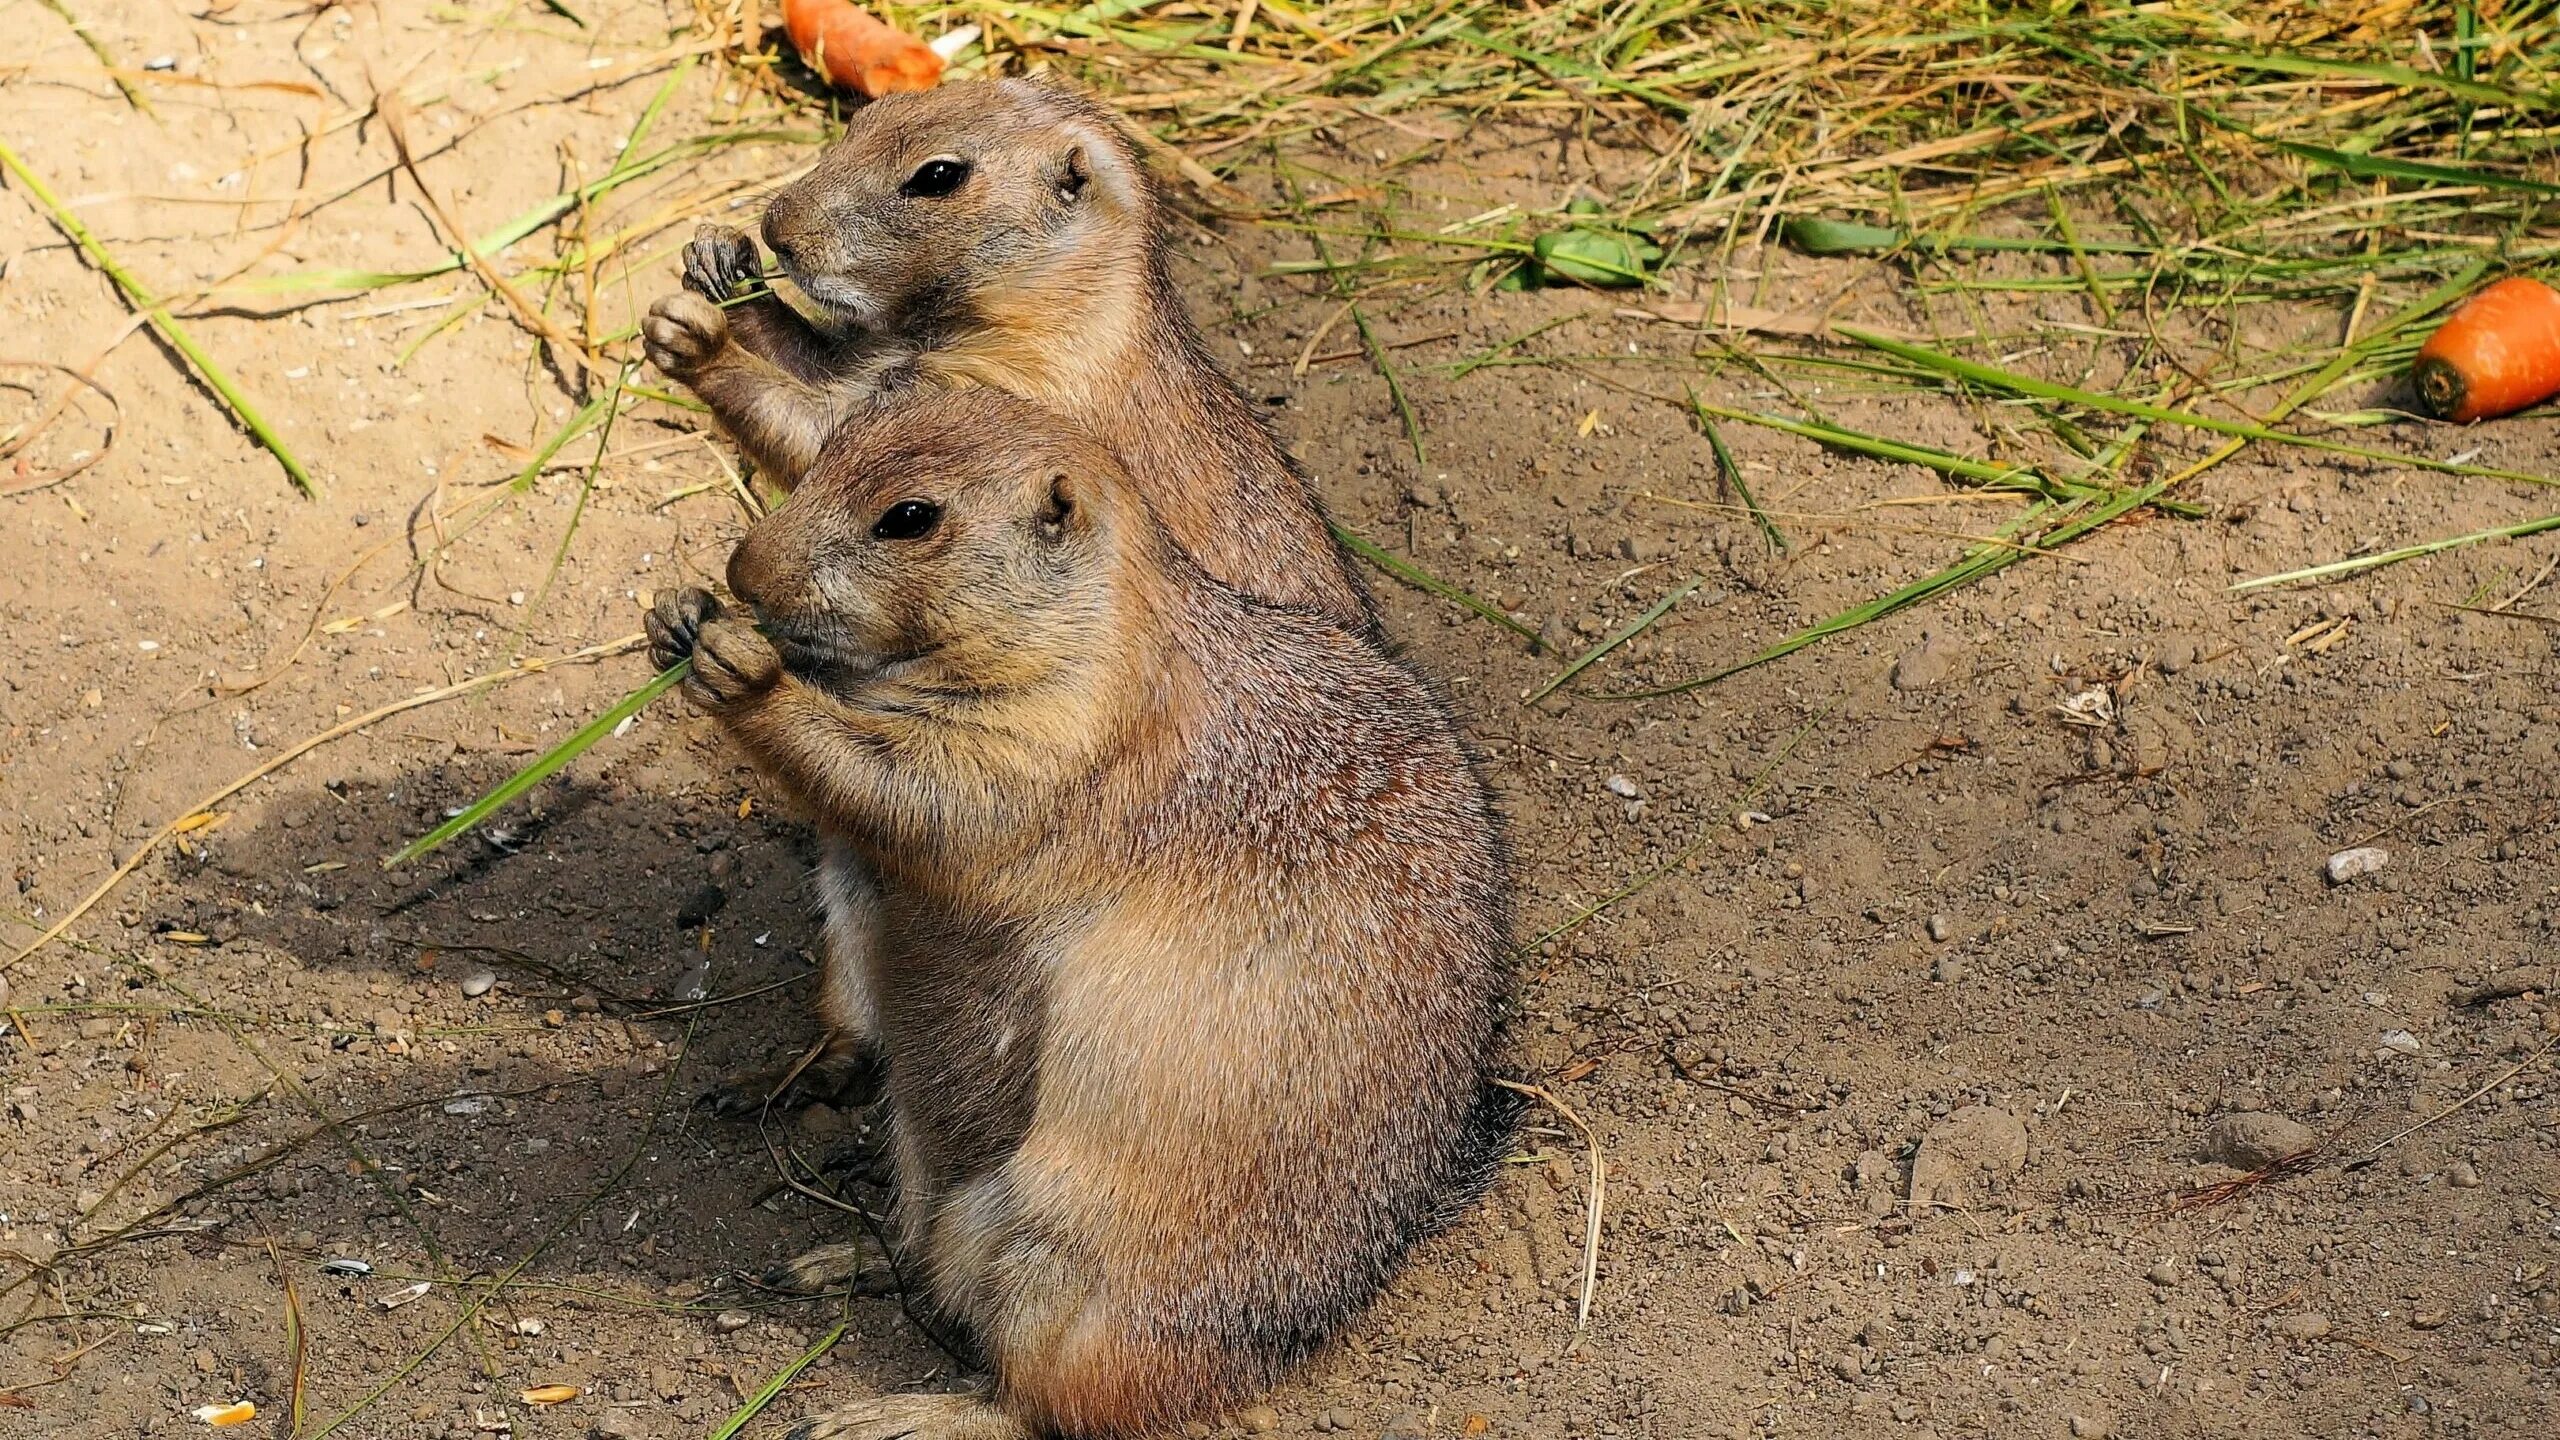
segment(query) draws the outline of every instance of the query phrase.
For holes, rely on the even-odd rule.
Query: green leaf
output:
[[[1612,230],[1575,227],[1548,232],[1538,237],[1531,248],[1543,281],[1559,280],[1599,288],[1627,288],[1643,284],[1649,265],[1661,260],[1661,248],[1639,237]]]

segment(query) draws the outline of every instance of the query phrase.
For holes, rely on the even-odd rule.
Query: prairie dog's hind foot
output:
[[[821,1246],[771,1266],[759,1279],[767,1288],[795,1295],[816,1295],[848,1288],[861,1295],[887,1295],[899,1289],[896,1269],[875,1246],[858,1241]]]
[[[689,289],[655,300],[641,323],[644,351],[650,363],[671,378],[687,383],[710,367],[731,343],[727,317],[719,305]]]
[[[700,225],[683,252],[684,288],[718,306],[731,299],[740,287],[763,279],[761,259],[753,240],[734,228],[706,222]]]
[[[980,1396],[969,1394],[921,1394],[889,1396],[855,1402],[809,1418],[788,1432],[787,1440],[1034,1440],[1031,1430]]]
[[[718,1115],[728,1117],[751,1116],[769,1107],[793,1111],[819,1102],[844,1111],[865,1108],[880,1097],[885,1070],[876,1045],[837,1037],[829,1041],[826,1051],[806,1065],[765,1068],[730,1077],[707,1093],[703,1101]]]

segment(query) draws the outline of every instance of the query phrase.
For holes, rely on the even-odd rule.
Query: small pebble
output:
[[[479,998],[492,990],[496,982],[495,974],[485,968],[469,973],[460,983],[461,993],[468,998]]]
[[[2416,1056],[2422,1052],[2422,1044],[2412,1033],[2404,1029],[2393,1028],[2380,1032],[2377,1041],[2380,1053]]]
[[[716,1315],[713,1321],[714,1329],[721,1333],[732,1333],[744,1328],[751,1323],[751,1318],[746,1312],[735,1310],[724,1310]]]
[[[1963,980],[1969,971],[1962,960],[1953,955],[1943,955],[1936,960],[1934,968],[1935,979],[1941,984],[1954,984]]]
[[[2362,876],[2380,872],[2388,863],[2388,852],[2380,847],[2364,846],[2336,852],[2329,856],[2324,868],[2329,882],[2334,885],[2344,885]]]
[[[2113,1433],[2112,1426],[2105,1419],[2078,1415],[2070,1416],[2068,1428],[2073,1440],[2109,1440]]]
[[[2317,1142],[2313,1130],[2284,1116],[2259,1112],[2239,1112],[2225,1115],[2215,1122],[2205,1140],[2204,1153],[2209,1158],[2237,1169],[2255,1171],[2308,1150]]]
[[[2461,1189],[2478,1188],[2483,1182],[2476,1167],[2470,1161],[2457,1159],[2447,1165],[2444,1172],[2448,1183],[2452,1188]]]
[[[2329,1335],[2332,1326],[2326,1316],[2319,1311],[2301,1311],[2278,1316],[2269,1322],[2270,1331],[2281,1338],[2306,1341],[2322,1339]]]
[[[1268,1405],[1254,1405],[1236,1414],[1236,1423],[1247,1432],[1257,1434],[1269,1433],[1278,1429],[1282,1419],[1276,1410]]]
[[[1954,928],[1950,918],[1943,914],[1934,914],[1928,920],[1926,926],[1929,937],[1933,942],[1944,943],[1953,938]]]
[[[1611,774],[1604,782],[1604,787],[1612,794],[1624,799],[1633,800],[1642,798],[1642,791],[1632,780],[1622,774]]]
[[[2422,1331],[2430,1331],[2440,1328],[2446,1321],[2446,1313],[2440,1310],[2418,1309],[2412,1311],[2409,1318],[2412,1328]]]
[[[2168,1257],[2164,1257],[2150,1267],[2145,1277],[2153,1284],[2163,1288],[2175,1287],[2180,1277],[2178,1268],[2174,1260]]]

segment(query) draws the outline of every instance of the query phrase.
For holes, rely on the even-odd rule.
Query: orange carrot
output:
[[[944,66],[944,58],[920,40],[895,29],[844,0],[782,0],[784,28],[805,62],[822,76],[872,99],[892,92],[924,90],[936,85]]]
[[[2521,276],[2504,279],[2478,292],[2457,309],[2420,349],[2410,373],[2422,411],[2435,418],[2464,422],[2505,415],[2560,394],[2560,292],[2538,280]]]

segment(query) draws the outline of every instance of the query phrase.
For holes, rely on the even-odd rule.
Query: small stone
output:
[[[1611,774],[1604,781],[1604,788],[1611,794],[1623,799],[1634,800],[1643,798],[1643,792],[1633,781],[1623,774]]]
[[[558,1009],[545,1010],[543,1017],[545,1025],[551,1028],[559,1028],[565,1025],[567,1017],[564,1012]]]
[[[2443,1310],[2422,1309],[2414,1309],[2410,1314],[2409,1319],[2412,1328],[2421,1331],[2432,1331],[2438,1329],[2445,1323],[2447,1316]]]
[[[599,1013],[602,1007],[600,998],[594,994],[581,992],[571,999],[569,1007],[572,1011],[583,1014]]]
[[[2172,676],[2179,674],[2194,663],[2196,651],[2192,642],[2181,639],[2173,639],[2163,644],[2155,664],[2162,674]]]
[[[2163,1257],[2152,1265],[2146,1273],[2146,1277],[2152,1284],[2164,1288],[2174,1287],[2180,1278],[2179,1271],[2173,1258]]]
[[[199,1348],[190,1354],[190,1362],[198,1374],[209,1375],[216,1373],[218,1366],[218,1360],[213,1351],[208,1348]]]
[[[1257,1434],[1269,1433],[1277,1430],[1282,1420],[1275,1408],[1268,1405],[1255,1405],[1240,1411],[1235,1417],[1236,1423],[1247,1432]]]
[[[1829,1356],[1825,1364],[1841,1380],[1853,1383],[1861,1378],[1863,1371],[1862,1361],[1856,1354],[1844,1351]]]
[[[1938,957],[1933,970],[1935,979],[1941,984],[1955,984],[1965,979],[1969,969],[1960,958],[1951,954]]]
[[[2237,1112],[2220,1117],[2208,1132],[2204,1147],[2205,1157],[2241,1170],[2253,1172],[2304,1152],[2316,1144],[2316,1134],[2307,1127],[2284,1116],[2261,1112]]]
[[[1560,614],[1548,617],[1539,627],[1536,643],[1537,650],[1548,655],[1562,655],[1572,638],[1570,622]]]
[[[1381,1432],[1381,1440],[1426,1440],[1431,1433],[1428,1419],[1420,1412],[1406,1411],[1391,1419]]]
[[[117,1028],[117,1022],[111,1018],[98,1017],[82,1020],[77,1027],[79,1036],[83,1039],[94,1040],[104,1039],[113,1035]]]
[[[2379,847],[2362,846],[2336,852],[2328,857],[2325,867],[2326,877],[2332,885],[2344,885],[2362,876],[2379,872],[2388,864],[2388,851]]]
[[[733,1309],[719,1312],[714,1318],[713,1327],[718,1333],[733,1333],[744,1328],[751,1323],[751,1316],[745,1312]]]
[[[2329,1335],[2332,1326],[2326,1316],[2319,1311],[2300,1311],[2274,1317],[2268,1324],[2269,1331],[2281,1338],[2303,1341],[2319,1340]]]
[[[1929,938],[1935,943],[1944,943],[1952,939],[1955,933],[1952,921],[1945,914],[1933,914],[1926,923],[1926,928]]]
[[[1328,1432],[1346,1432],[1354,1428],[1356,1422],[1348,1411],[1337,1407],[1327,1409],[1320,1414],[1316,1423],[1318,1429]]]
[[[1889,1317],[1878,1315],[1867,1320],[1861,1328],[1859,1336],[1862,1343],[1872,1349],[1884,1349],[1898,1343],[1901,1337],[1898,1328]]]
[[[494,973],[486,969],[478,969],[467,975],[460,983],[461,993],[468,998],[478,998],[487,994],[494,988],[496,981]]]
[[[2377,1037],[2378,1051],[2385,1055],[2417,1056],[2422,1052],[2423,1045],[2412,1033],[2405,1029],[2394,1028],[2381,1031]]]
[[[706,883],[698,888],[677,911],[676,923],[679,928],[692,929],[703,925],[724,908],[728,900],[727,892],[717,884]]]
[[[1982,1104],[1959,1109],[1925,1135],[1913,1161],[1908,1196],[1916,1207],[1968,1208],[1990,1198],[2024,1167],[2029,1142],[2023,1122],[2007,1111]]]
[[[1925,632],[1920,644],[1897,659],[1890,672],[1889,682],[1896,690],[1911,690],[1932,687],[1955,677],[1964,659],[1961,650],[1939,632]]]
[[[2113,1429],[2109,1422],[2102,1418],[2074,1415],[2068,1421],[2069,1434],[2075,1440],[2111,1440]]]
[[[2454,1189],[2468,1189],[2481,1187],[2482,1179],[2476,1167],[2468,1160],[2456,1159],[2447,1164],[2444,1172],[2448,1184]]]

